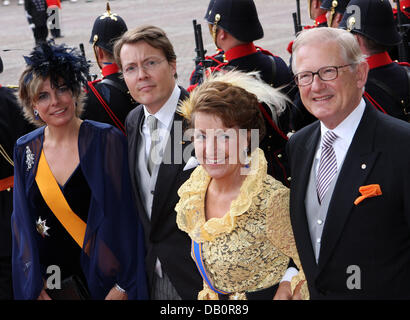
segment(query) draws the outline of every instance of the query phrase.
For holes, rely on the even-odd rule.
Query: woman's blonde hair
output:
[[[41,118],[34,115],[34,106],[38,97],[41,87],[47,78],[48,77],[43,78],[42,76],[38,75],[33,71],[31,67],[27,67],[23,72],[19,80],[19,84],[18,97],[23,110],[23,113],[26,119],[33,124],[40,127],[46,124]],[[75,89],[71,91],[76,105],[75,110],[75,116],[80,117],[84,109],[84,105],[85,93],[81,90],[77,90]]]

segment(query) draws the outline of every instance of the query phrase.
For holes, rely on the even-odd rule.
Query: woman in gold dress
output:
[[[180,200],[176,207],[178,227],[189,234],[192,240],[192,255],[204,280],[203,290],[199,292],[198,299],[239,299],[308,298],[308,293],[295,244],[289,216],[289,189],[267,174],[267,164],[263,151],[257,147],[265,131],[263,118],[258,103],[263,102],[270,106],[275,114],[285,107],[286,98],[276,90],[258,79],[256,73],[245,74],[237,71],[231,71],[227,73],[212,76],[192,92],[190,98],[181,105],[180,111],[191,122],[196,157],[200,165],[193,172],[191,176],[179,189]],[[291,258],[299,269],[299,273],[290,280],[279,283],[289,265]]]

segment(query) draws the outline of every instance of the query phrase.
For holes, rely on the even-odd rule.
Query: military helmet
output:
[[[389,1],[373,0],[352,0],[347,8],[339,27],[354,33],[360,34],[381,45],[388,46],[393,46],[398,45],[401,41],[401,37],[398,32],[396,26],[391,5]]]
[[[106,50],[111,53],[113,53],[113,47],[114,41],[127,31],[127,27],[125,21],[121,17],[114,13],[112,13],[108,1],[107,6],[106,12],[98,17],[97,18],[94,23],[90,39],[90,43],[98,46]]]
[[[321,5],[321,9],[322,8],[333,13],[337,12],[342,14],[345,12],[346,8],[349,3],[349,0],[323,0]]]
[[[256,7],[253,0],[211,0],[208,7],[205,17],[208,23],[213,26],[212,31],[214,39],[215,41],[216,29],[219,27],[233,35],[237,39],[244,42],[251,42],[263,38],[264,34],[263,29],[258,18]]]

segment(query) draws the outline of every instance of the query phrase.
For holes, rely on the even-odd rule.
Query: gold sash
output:
[[[73,212],[69,206],[58,184],[49,167],[43,151],[42,150],[35,179],[45,202],[63,226],[82,249],[85,236],[86,227],[86,223]]]

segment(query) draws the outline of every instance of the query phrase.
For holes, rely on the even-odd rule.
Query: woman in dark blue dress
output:
[[[26,118],[41,127],[18,139],[14,151],[15,173],[14,206],[12,218],[13,248],[13,282],[15,299],[48,299],[53,298],[74,299],[65,286],[85,289],[91,299],[147,299],[144,265],[144,252],[143,233],[133,201],[128,170],[127,147],[125,138],[121,132],[112,126],[92,121],[83,121],[79,118],[82,109],[83,85],[89,67],[82,56],[74,50],[62,45],[43,44],[25,58],[27,66],[20,79],[19,96]]]

